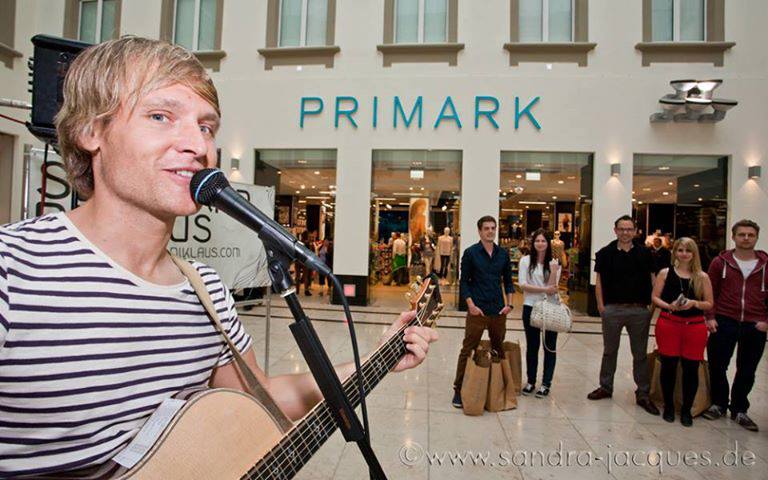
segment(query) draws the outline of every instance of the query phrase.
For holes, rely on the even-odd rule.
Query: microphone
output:
[[[318,257],[281,226],[240,195],[237,191],[232,188],[221,170],[209,168],[196,172],[192,178],[190,185],[190,192],[193,199],[198,204],[215,207],[257,233],[264,243],[281,250],[292,260],[298,261],[309,268],[327,276],[333,275],[331,269]]]

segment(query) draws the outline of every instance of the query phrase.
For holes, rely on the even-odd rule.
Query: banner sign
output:
[[[269,286],[271,283],[268,275],[266,257],[263,245],[256,233],[214,208],[204,207],[196,214],[177,218],[169,246],[169,251],[180,258],[196,260],[208,265],[216,270],[225,284],[232,290],[245,288]],[[274,188],[232,182],[231,186],[270,218],[274,217],[275,193]]]

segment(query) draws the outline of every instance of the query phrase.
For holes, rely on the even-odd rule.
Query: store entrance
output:
[[[405,297],[409,284],[418,278],[434,273],[439,279],[443,302],[447,308],[456,308],[458,304],[458,245],[462,152],[439,150],[373,150],[370,236],[370,263],[369,267],[370,303],[377,306],[399,308],[406,304]]]
[[[523,296],[518,284],[518,264],[521,257],[530,253],[530,235],[539,228],[546,230],[552,240],[553,257],[559,260],[563,268],[560,286],[561,297],[566,300],[575,315],[585,315],[587,311],[590,264],[592,197],[592,173],[593,155],[588,153],[544,152],[502,152],[499,194],[499,242],[501,246],[509,249],[516,292],[514,296],[515,311],[522,311]]]

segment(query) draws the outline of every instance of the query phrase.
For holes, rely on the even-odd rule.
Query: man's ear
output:
[[[103,141],[105,132],[105,125],[103,121],[99,119],[93,119],[83,130],[78,137],[78,142],[80,147],[90,152],[94,156],[99,151]]]

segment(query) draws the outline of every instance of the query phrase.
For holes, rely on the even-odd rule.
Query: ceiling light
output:
[[[392,209],[392,206],[390,204],[386,204],[386,208],[388,209]]]
[[[420,188],[422,192],[423,191],[426,189],[423,187]]]
[[[530,181],[541,181],[541,171],[539,170],[526,170],[525,173],[525,180]]]
[[[447,210],[447,206],[445,205],[444,204],[441,208],[442,211],[446,211]]]
[[[668,183],[669,186],[673,186],[674,184],[675,183],[671,181],[669,182]]]
[[[304,189],[307,187],[303,184],[301,184],[300,187],[300,189]]]
[[[320,171],[314,171],[315,176],[316,175],[319,175],[320,173]]]
[[[409,191],[410,189],[412,192],[413,188],[414,187],[409,187]]]
[[[659,165],[658,170],[662,171],[666,171],[670,170],[670,167],[668,166],[660,166]]]
[[[516,176],[515,174],[515,178],[520,179],[523,177],[521,174],[517,174]]]
[[[278,170],[277,173],[278,175],[282,175],[282,171],[280,170]]]
[[[563,180],[558,180],[558,181],[557,183],[562,185],[563,184],[566,182]]]
[[[693,187],[695,188],[699,188],[700,186],[700,184],[694,184]]]
[[[663,193],[662,191],[662,195],[667,196],[669,195],[669,192],[664,191]]]
[[[651,191],[651,188],[647,187],[646,187],[642,189],[643,191],[647,192]]]
[[[299,194],[300,194],[300,191],[298,190],[294,193]]]
[[[410,172],[410,178],[413,180],[420,180],[424,178],[424,170],[422,169],[411,169]]]
[[[559,197],[556,196],[552,196],[552,199],[555,200]]]
[[[566,177],[568,180],[572,180],[576,179],[576,176],[570,176]]]
[[[301,164],[305,164],[308,162],[305,160],[300,160],[302,159],[296,161],[298,162],[296,163]]]
[[[547,202],[541,201],[518,201],[518,204],[529,205],[546,205]]]
[[[317,200],[326,200],[330,198],[331,197],[325,196],[307,196],[304,198],[308,199]]]
[[[337,187],[334,185],[329,185],[329,188],[334,189]]]
[[[699,202],[703,201],[703,198],[699,197],[698,200]]]

